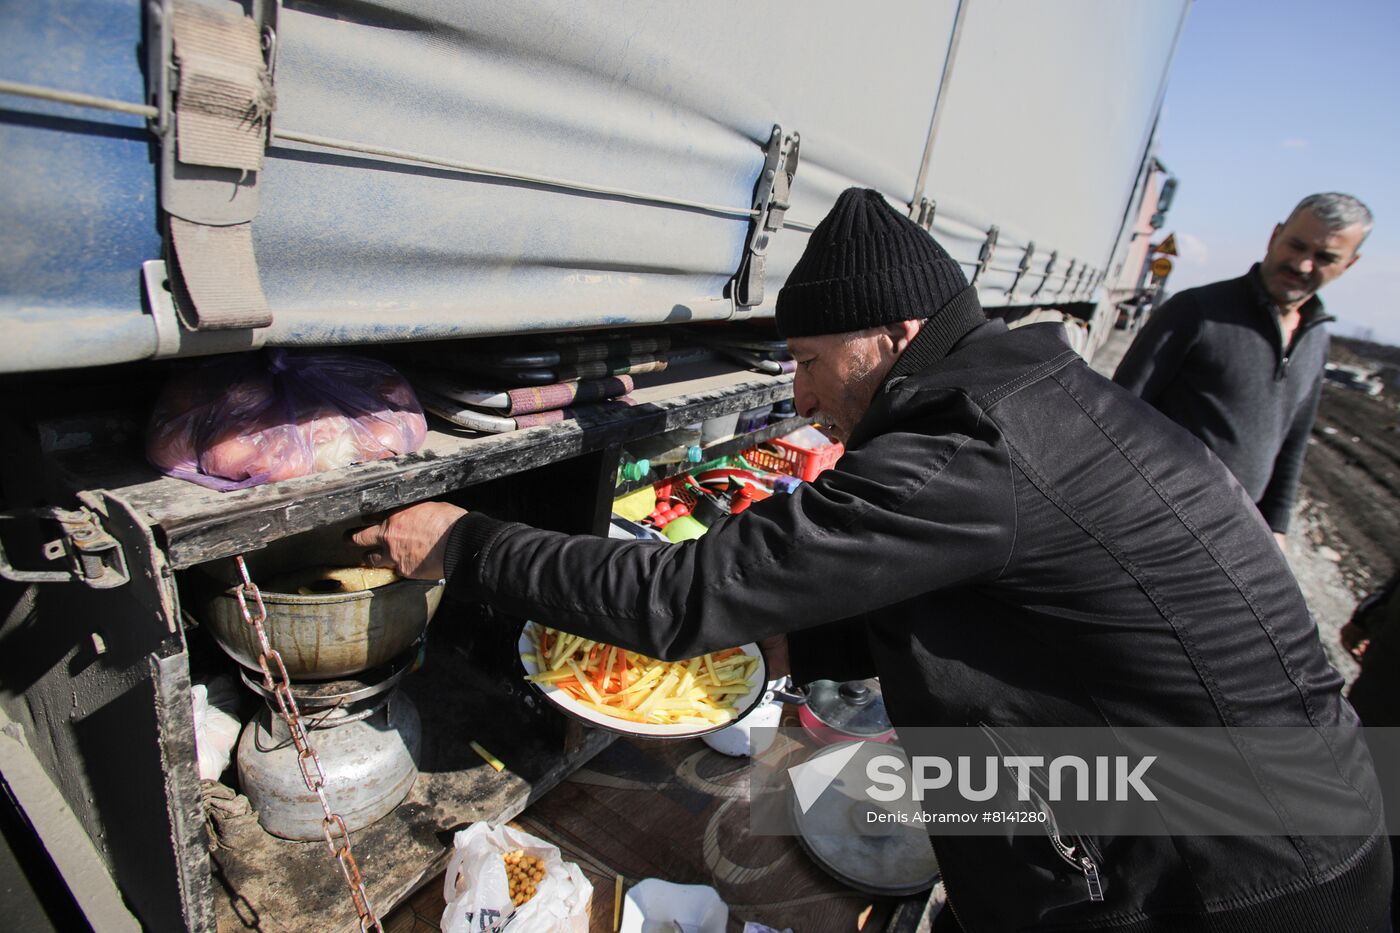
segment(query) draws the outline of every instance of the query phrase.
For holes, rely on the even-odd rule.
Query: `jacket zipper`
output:
[[[1045,818],[1047,834],[1057,854],[1062,860],[1082,874],[1085,878],[1090,902],[1101,902],[1105,900],[1099,866],[1090,854],[1088,844],[1076,837],[1078,845],[1069,845],[1061,834],[1052,808],[1036,789],[1028,784],[1026,789]],[[1010,748],[1001,737],[986,723],[980,723],[981,727],[996,746]],[[948,899],[951,904],[951,892]]]
[[[1283,347],[1279,363],[1276,367],[1275,378],[1277,382],[1286,377],[1288,368],[1291,358],[1291,351],[1309,330],[1336,318],[1324,315],[1320,315],[1308,323],[1299,325],[1289,342],[1288,346]]]
[[[1077,840],[1079,845],[1069,845],[1061,834],[1052,808],[1034,788],[1027,788],[1041,812],[1045,815],[1048,835],[1059,857],[1069,865],[1084,875],[1091,902],[1103,902],[1104,896],[1099,867],[1090,854],[1087,845],[1081,840]]]
[[[1051,831],[1050,838],[1056,849],[1057,853],[1065,862],[1080,871],[1085,877],[1091,902],[1103,902],[1104,896],[1098,866],[1088,854],[1087,846],[1083,846],[1084,852],[1076,857],[1077,847],[1067,845],[1060,834]]]
[[[951,885],[946,872],[943,868],[944,863],[933,842],[933,836],[930,834],[930,843],[934,850],[935,857],[940,867],[940,877],[944,886],[945,896],[945,906],[950,910],[960,929],[968,931],[955,907],[951,890]]]

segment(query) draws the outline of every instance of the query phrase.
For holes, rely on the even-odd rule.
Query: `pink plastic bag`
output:
[[[408,382],[387,363],[340,353],[272,350],[200,361],[177,373],[163,389],[147,427],[147,459],[163,473],[225,492],[417,451],[425,439],[427,422]]]

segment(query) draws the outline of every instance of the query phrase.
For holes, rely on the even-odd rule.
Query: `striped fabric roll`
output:
[[[570,383],[559,383],[547,386],[510,389],[507,393],[508,401],[506,414],[514,416],[525,415],[559,409],[575,404],[584,404],[626,395],[633,390],[633,381],[630,376],[624,375]]]
[[[555,423],[585,415],[595,415],[602,414],[613,407],[629,407],[635,404],[628,396],[595,403],[587,406],[578,406],[515,416],[514,420],[517,428],[521,430],[539,425]]]

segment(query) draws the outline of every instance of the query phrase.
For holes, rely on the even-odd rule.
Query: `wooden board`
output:
[[[861,914],[869,908],[863,930],[892,932],[915,929],[928,899],[927,894],[906,898],[874,897],[849,889],[814,865],[793,837],[754,836],[748,832],[747,761],[719,755],[699,741],[657,742],[622,738],[515,819],[514,824],[559,846],[565,859],[576,863],[593,885],[589,933],[612,933],[615,876],[624,875],[624,891],[646,877],[713,886],[731,909],[727,933],[741,933],[746,919],[805,933],[856,931]],[[445,905],[440,879],[434,879],[389,919],[386,929],[400,933],[425,933],[435,927]]]
[[[792,396],[791,376],[771,376],[716,368],[684,370],[684,378],[642,380],[632,396],[637,405],[603,414],[596,419],[568,421],[501,435],[483,436],[444,429],[444,423],[431,418],[425,446],[414,454],[244,490],[222,493],[159,475],[145,463],[139,444],[129,440],[125,446],[88,445],[52,452],[53,463],[70,489],[105,489],[145,516],[163,537],[172,566],[177,569],[255,549],[272,540],[443,495],[455,490],[739,410],[747,410]]]

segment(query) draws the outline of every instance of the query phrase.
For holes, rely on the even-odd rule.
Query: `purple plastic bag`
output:
[[[162,473],[222,491],[245,488],[416,451],[426,438],[426,420],[410,385],[392,366],[372,359],[331,352],[299,352],[277,349],[204,360],[186,367],[167,383],[153,411],[147,430],[147,458]]]

